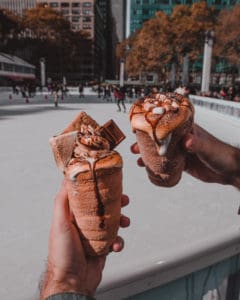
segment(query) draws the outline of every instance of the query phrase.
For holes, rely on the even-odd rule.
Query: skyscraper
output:
[[[119,42],[126,38],[126,32],[125,28],[126,22],[126,0],[111,0],[112,12],[113,17],[115,24],[116,35]]]
[[[174,6],[181,4],[191,5],[196,2],[199,2],[199,0],[127,0],[129,4],[129,10],[130,19],[129,17],[128,28],[129,34],[131,34],[142,27],[143,22],[153,17],[157,11],[162,11],[167,14],[171,14],[172,10],[173,10]],[[230,7],[235,4],[240,2],[240,0],[208,0],[206,1],[209,6],[214,6],[218,10],[225,8]]]
[[[18,14],[22,15],[25,9],[29,9],[35,7],[36,5],[36,0],[0,0],[0,8],[7,9],[12,11]]]

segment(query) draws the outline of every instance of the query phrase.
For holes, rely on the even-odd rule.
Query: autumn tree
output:
[[[4,46],[6,46],[9,39],[11,39],[15,37],[18,32],[19,34],[20,28],[20,21],[19,17],[10,11],[2,9],[0,9],[0,44],[1,50],[4,50]]]
[[[183,64],[188,63],[189,57],[192,61],[196,60],[203,51],[204,40],[205,36],[205,32],[209,30],[214,30],[217,23],[216,20],[216,10],[212,7],[208,6],[205,1],[201,1],[193,4],[192,6],[182,5],[175,6],[175,7],[171,15],[172,29],[174,33],[175,37],[175,43],[176,58],[177,56],[176,62],[179,68]],[[183,74],[182,75],[182,79],[184,82],[184,84],[188,83],[188,74]],[[188,70],[184,69],[188,73]]]
[[[163,12],[159,12],[156,17],[149,20],[145,22],[141,30],[135,33],[133,37],[128,39],[130,51],[127,52],[126,59],[126,69],[131,75],[135,75],[143,72],[154,71],[159,74],[160,77],[163,73],[163,66],[168,63],[171,59],[171,50],[170,52],[171,44],[171,39],[172,35],[169,21],[169,17]]]
[[[82,61],[91,50],[91,45],[92,43],[87,33],[82,31],[74,32],[71,29],[69,21],[65,19],[62,15],[49,7],[38,6],[38,7],[26,11],[23,21],[23,25],[25,29],[30,31],[29,43],[34,55],[33,61],[38,66],[40,57],[45,57],[47,64],[47,69],[49,73],[56,74],[61,77],[67,72],[78,72],[81,67]]]
[[[235,64],[238,68],[238,73],[240,68],[240,5],[238,4],[231,9],[226,9],[220,12],[219,19],[219,26],[217,27],[215,32],[216,40],[214,48],[215,54],[222,58],[226,58],[229,63]]]
[[[167,16],[164,12],[160,11],[156,13],[155,17],[145,22],[140,30],[132,40],[131,50],[127,55],[126,64],[126,68],[130,75],[146,71],[155,71],[162,77],[167,66],[168,67],[174,63],[178,68],[182,63],[182,59],[184,55],[188,54],[191,59],[196,59],[203,50],[204,40],[204,34],[206,30],[214,29],[216,21],[216,13],[214,9],[210,7],[209,8],[204,0],[193,4],[192,6],[182,5],[175,6],[171,15]]]
[[[60,13],[54,10],[47,6],[47,7],[38,6],[37,8],[30,9],[25,11],[25,14],[23,22],[24,27],[30,29],[34,36],[34,37],[39,38],[45,40],[51,40],[60,41],[66,37],[70,30],[70,25],[69,21],[64,18]]]

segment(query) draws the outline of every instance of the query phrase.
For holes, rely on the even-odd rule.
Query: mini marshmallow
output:
[[[164,114],[165,110],[163,107],[155,107],[152,111],[152,113],[157,114]]]
[[[153,103],[147,102],[146,103],[145,102],[143,106],[145,111],[150,111],[151,109],[156,107]]]

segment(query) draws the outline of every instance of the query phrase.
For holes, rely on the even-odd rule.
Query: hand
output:
[[[183,145],[188,153],[185,171],[197,178],[203,181],[208,182],[214,182],[224,184],[229,184],[234,186],[240,188],[240,150],[221,141],[209,133],[199,126],[194,124],[192,133],[186,135],[183,141]]]
[[[94,257],[87,257],[84,252],[79,234],[75,224],[74,219],[70,211],[69,206],[66,188],[64,182],[55,199],[52,223],[50,232],[49,243],[49,250],[47,271],[44,280],[41,293],[41,299],[45,299],[51,295],[64,292],[73,292],[89,296],[93,296],[102,278],[102,271],[105,264],[106,256]],[[122,238],[118,236],[112,246],[112,250],[116,252],[121,251],[124,245]],[[125,227],[129,226],[130,222],[129,218],[122,215],[120,222],[120,227]],[[123,194],[122,199],[122,207],[128,204],[129,200],[127,196]]]
[[[183,139],[183,146],[187,152],[185,171],[196,178],[206,182],[213,182],[223,184],[230,184],[240,189],[240,150],[219,140],[199,126],[194,124],[192,132],[186,135]],[[131,146],[131,150],[135,155],[140,153],[137,143],[136,143]],[[141,157],[139,157],[136,162],[140,167],[144,167],[144,163]]]

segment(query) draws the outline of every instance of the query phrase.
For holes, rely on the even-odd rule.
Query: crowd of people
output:
[[[104,101],[117,103],[117,112],[126,112],[126,107],[125,102],[132,102],[136,99],[147,95],[153,92],[176,92],[184,95],[188,97],[190,94],[236,102],[240,102],[240,86],[236,85],[226,86],[220,86],[212,88],[207,92],[202,92],[199,87],[192,85],[185,86],[179,83],[173,88],[170,84],[162,85],[129,85],[121,86],[117,84],[99,83],[94,85],[90,86],[97,94],[98,98]],[[25,99],[34,97],[37,91],[42,91],[42,88],[30,82],[19,85],[12,85],[13,94],[20,95]],[[47,85],[47,89],[51,96],[53,96],[55,106],[57,107],[60,99],[62,99],[68,95],[68,86],[60,82],[52,82]],[[79,84],[75,84],[78,89],[79,98],[85,98],[84,90],[87,85],[86,83],[80,82]]]
[[[213,89],[212,89],[208,92],[198,92],[198,95],[208,97],[225,100],[229,101],[240,102],[240,87],[238,86],[230,85],[232,86],[224,86]]]

